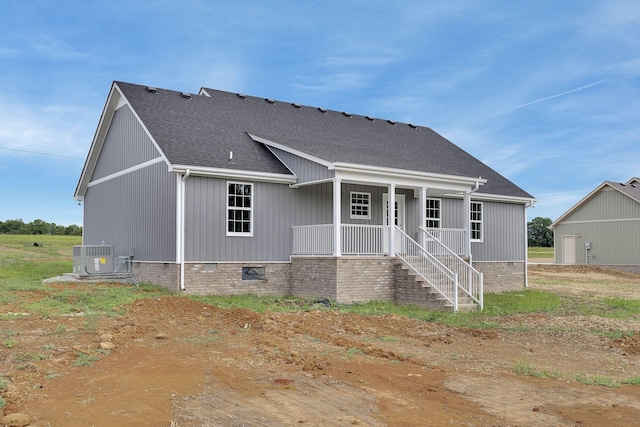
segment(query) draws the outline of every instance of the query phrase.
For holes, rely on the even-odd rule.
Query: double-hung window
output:
[[[251,237],[253,233],[253,184],[236,182],[227,182],[227,236],[244,236]]]
[[[479,202],[470,202],[470,221],[471,241],[482,241],[483,237],[483,233],[482,220],[483,216],[482,209],[483,205]]]
[[[426,198],[426,228],[441,228],[441,199],[434,199]]]
[[[370,219],[370,204],[371,194],[362,192],[350,192],[350,219]]]

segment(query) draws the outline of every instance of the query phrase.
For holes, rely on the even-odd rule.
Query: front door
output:
[[[405,195],[401,194],[395,194],[395,219],[394,223],[403,231],[405,231]],[[383,206],[384,225],[389,225],[388,210],[388,193],[383,193],[383,201],[382,208]],[[401,238],[400,233],[396,232],[394,240],[396,249],[400,247]],[[385,251],[388,251],[388,247],[385,242]]]
[[[562,236],[562,264],[575,264],[575,255],[576,251],[575,242],[575,236],[571,235]]]
[[[406,232],[405,227],[405,194],[395,194],[395,224],[402,230]],[[385,225],[389,225],[388,210],[388,193],[383,193],[383,208],[385,221],[384,222]]]

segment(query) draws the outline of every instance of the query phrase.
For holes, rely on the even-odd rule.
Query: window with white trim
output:
[[[440,208],[442,200],[438,199],[426,198],[426,228],[441,228],[441,210]]]
[[[483,237],[482,214],[482,207],[483,207],[481,202],[470,202],[470,223],[471,241],[482,241]]]
[[[246,236],[251,237],[253,234],[253,184],[236,182],[227,182],[227,236]]]
[[[362,192],[350,192],[350,219],[370,219],[370,204],[371,194]]]

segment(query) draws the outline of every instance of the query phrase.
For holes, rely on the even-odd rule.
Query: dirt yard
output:
[[[330,311],[303,312],[291,314],[258,314],[241,310],[221,310],[182,298],[160,297],[119,308],[124,315],[92,324],[81,316],[41,319],[24,313],[2,322],[2,327],[15,333],[16,346],[0,346],[2,376],[9,381],[1,395],[8,402],[2,411],[15,426],[27,422],[32,426],[417,426],[636,426],[640,417],[640,385],[612,387],[585,384],[588,379],[609,378],[617,381],[640,376],[640,319],[626,321],[589,317],[527,315],[499,318],[500,329],[464,329],[392,316],[367,317]],[[530,287],[561,292],[578,292],[597,297],[599,293],[640,298],[640,276],[618,274],[596,269],[574,269],[540,265],[530,267]],[[0,314],[12,312],[11,306],[0,306]]]

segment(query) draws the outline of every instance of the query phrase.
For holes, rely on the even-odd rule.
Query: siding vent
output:
[[[319,107],[318,106],[317,110],[322,113],[327,113],[327,110],[323,108]]]
[[[388,123],[392,125],[395,125],[396,123],[396,122],[391,120],[387,120]]]
[[[372,117],[368,116],[364,117],[368,120],[373,122],[375,119]]]
[[[265,98],[265,101],[270,104],[275,104],[275,101],[271,99],[267,98]]]
[[[352,114],[346,112],[342,112],[342,114],[343,116],[351,118],[352,116]]]
[[[300,104],[292,103],[291,105],[296,108],[299,109],[301,109],[301,105]]]
[[[146,89],[149,93],[157,93],[157,89],[156,88],[151,86],[147,86]]]
[[[183,92],[180,93],[180,94],[182,98],[189,99],[191,99],[191,94]]]
[[[246,95],[238,93],[236,93],[236,96],[241,99],[246,99]]]

